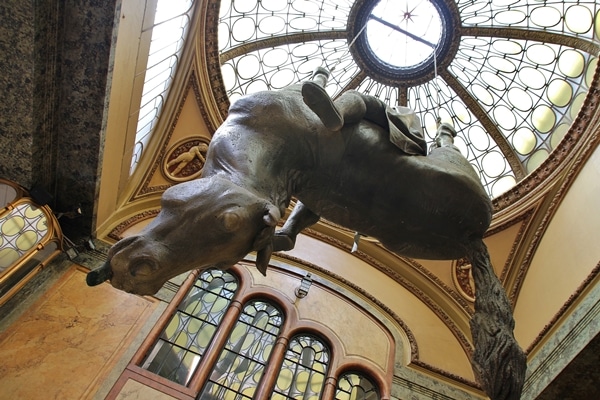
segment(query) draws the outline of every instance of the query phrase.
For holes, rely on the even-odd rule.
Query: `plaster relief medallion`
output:
[[[474,302],[475,298],[475,287],[474,280],[472,272],[472,265],[464,258],[460,259],[452,263],[452,273],[453,281],[458,291],[463,297],[469,301]]]
[[[170,180],[178,182],[187,181],[199,177],[205,162],[206,153],[208,149],[208,139],[199,137],[193,138],[186,138],[174,144],[167,152],[163,160],[163,173]]]

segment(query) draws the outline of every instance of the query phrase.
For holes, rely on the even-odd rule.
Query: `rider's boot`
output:
[[[437,147],[441,147],[453,145],[454,141],[454,137],[456,137],[457,133],[451,125],[447,123],[443,123],[438,127],[437,134],[435,140]]]
[[[302,87],[302,94],[305,104],[319,117],[326,128],[335,131],[340,131],[344,124],[344,118],[334,104],[332,100],[324,88],[329,74],[326,69],[320,68],[314,72],[312,80],[303,82]]]

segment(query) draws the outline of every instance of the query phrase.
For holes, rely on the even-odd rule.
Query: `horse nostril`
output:
[[[88,286],[95,286],[100,284],[107,280],[110,280],[113,276],[112,270],[110,266],[110,262],[107,261],[103,266],[94,270],[89,272],[86,277],[86,282]]]

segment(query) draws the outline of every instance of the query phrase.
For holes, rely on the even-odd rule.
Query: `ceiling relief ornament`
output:
[[[165,177],[170,180],[177,182],[187,181],[199,177],[202,171],[204,164],[209,142],[208,139],[200,137],[194,137],[190,138],[186,138],[176,143],[170,147],[162,161],[162,170]]]
[[[460,258],[462,259],[457,260],[452,263],[452,275],[453,281],[458,291],[462,297],[471,302],[475,302],[475,288],[474,279],[472,273],[472,265],[464,258]]]

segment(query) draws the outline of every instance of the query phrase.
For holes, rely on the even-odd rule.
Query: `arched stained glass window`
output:
[[[335,336],[328,335],[324,324],[322,331],[315,322],[306,326],[287,302],[289,298],[280,298],[280,292],[266,287],[261,288],[262,297],[256,298],[256,289],[247,283],[252,278],[247,270],[237,265],[227,271],[213,270],[192,273],[183,284],[175,300],[167,308],[163,317],[134,356],[129,366],[123,373],[120,385],[124,385],[127,379],[137,379],[141,382],[152,381],[152,387],[164,389],[164,393],[172,393],[178,398],[205,400],[267,400],[288,400],[379,399],[380,391],[369,377],[356,374],[338,376],[347,372],[339,366],[345,364],[346,356],[341,352],[337,354],[337,368],[331,365],[334,350],[343,348]],[[325,385],[326,381],[341,382],[338,398],[334,387]]]
[[[230,335],[227,342],[210,374],[208,382],[200,393],[197,399],[252,399],[259,382],[263,374],[283,322],[283,316],[280,310],[271,304],[261,301],[252,301],[246,305]]]
[[[328,369],[330,356],[329,351],[322,341],[311,335],[300,335],[295,337],[291,340],[285,355],[285,357],[271,397],[272,400],[292,400],[300,398],[307,400],[315,400],[320,399]]]
[[[235,277],[230,273],[217,270],[210,270],[203,273],[177,308],[177,310],[161,334],[157,342],[143,363],[142,367],[156,374],[183,385],[187,385],[212,339],[238,287],[238,283]]]
[[[335,399],[338,400],[379,400],[380,398],[379,391],[375,384],[368,378],[362,374],[353,372],[354,373],[348,373],[341,376],[338,382]]]
[[[158,0],[153,25],[149,28],[152,32],[141,99],[138,114],[138,118],[130,174],[134,171],[146,147],[150,137],[157,122],[171,85],[185,40],[193,11],[194,0]]]

